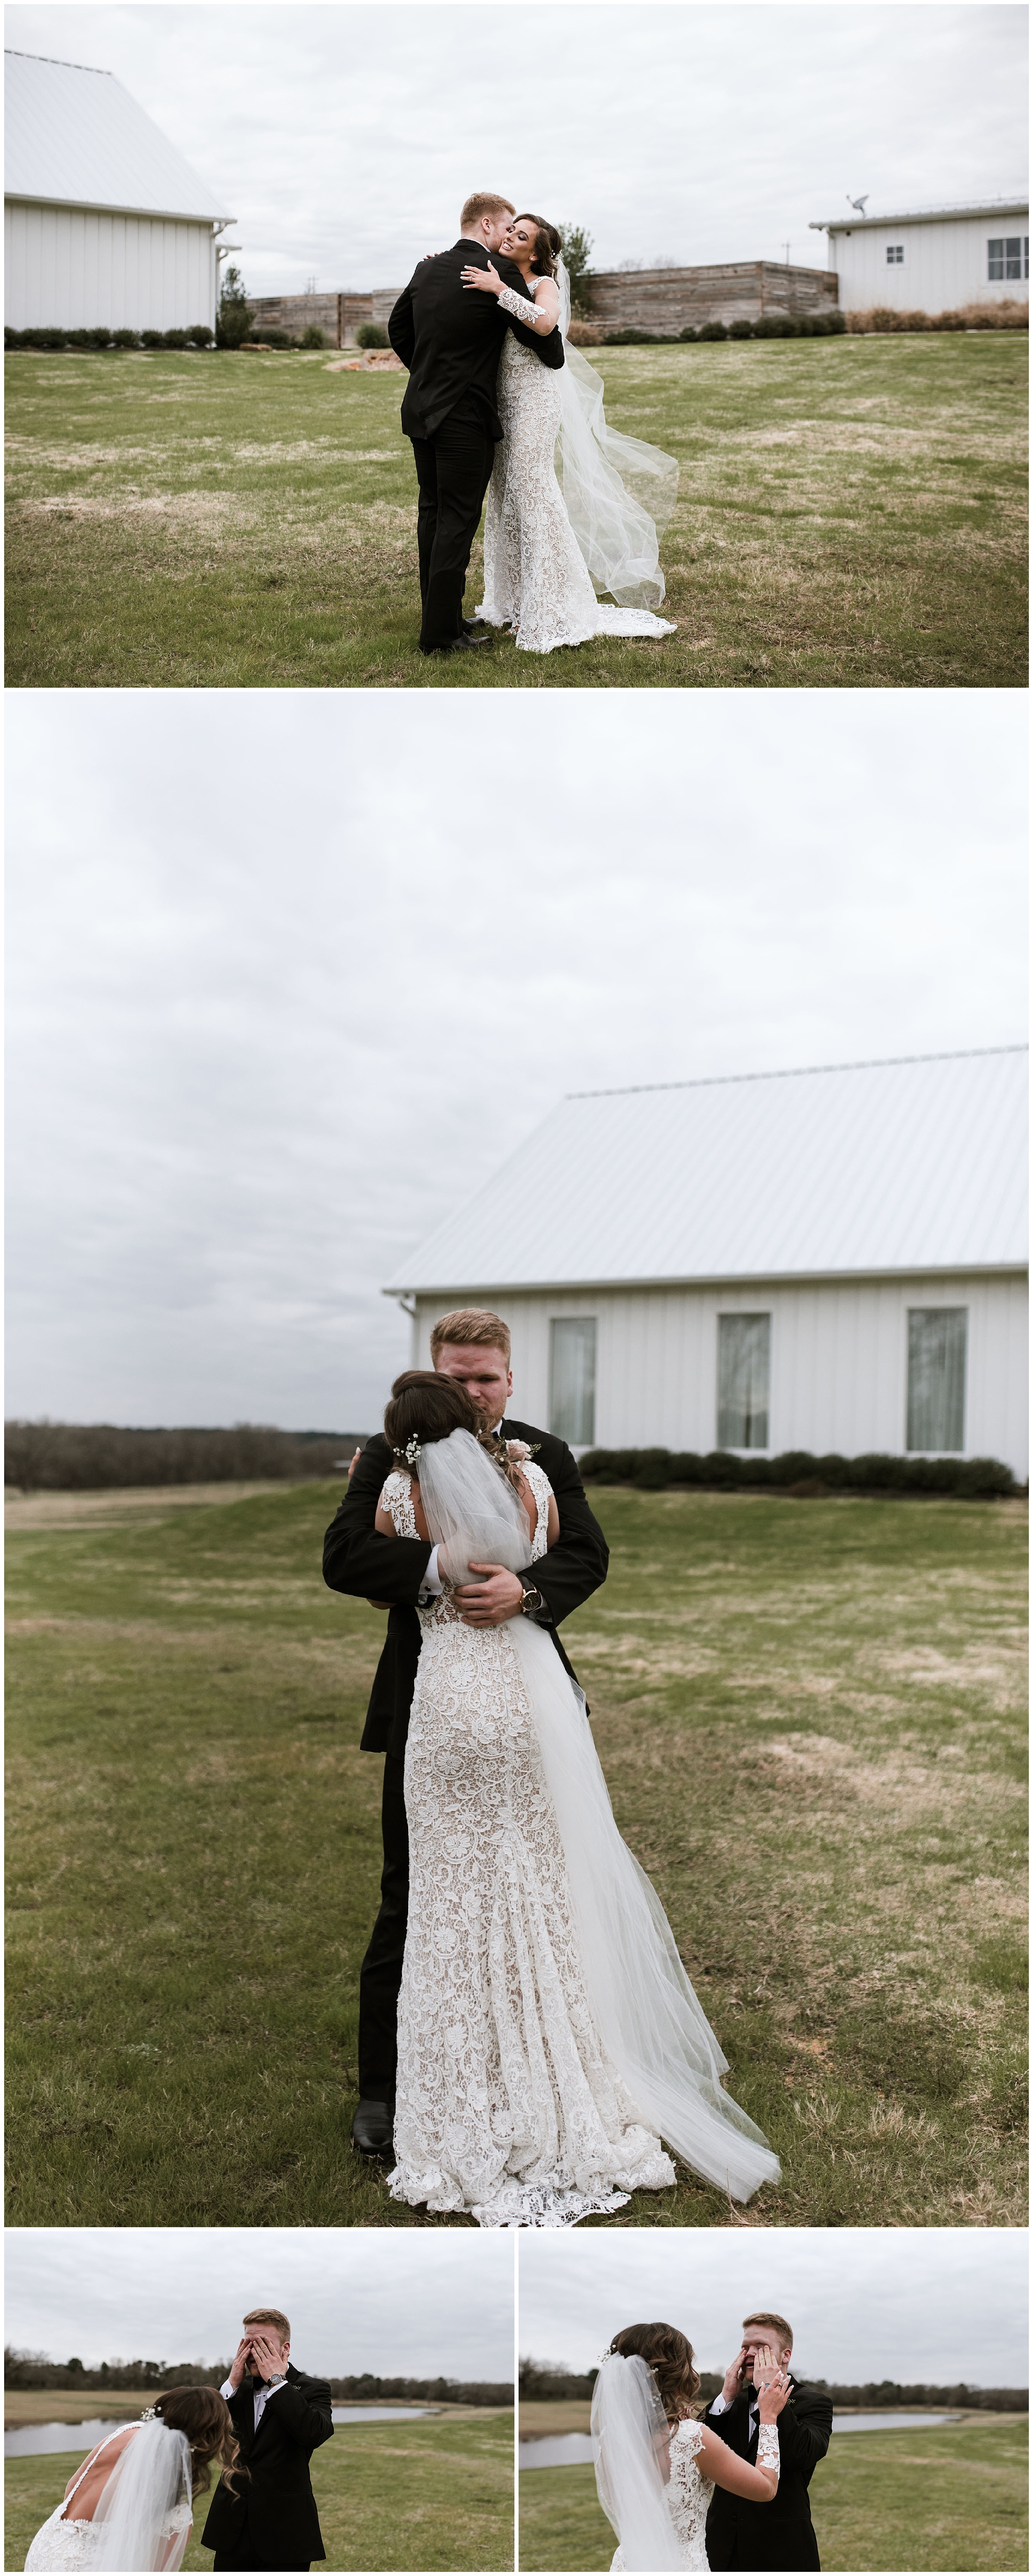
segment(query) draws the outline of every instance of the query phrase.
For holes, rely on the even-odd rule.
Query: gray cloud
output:
[[[567,2361],[574,2370],[592,2366],[620,2327],[654,2317],[676,2324],[690,2337],[702,2368],[725,2367],[736,2350],[743,2316],[751,2308],[771,2309],[787,2317],[795,2331],[794,2359],[802,2374],[833,2379],[965,2380],[971,2386],[1025,2385],[1027,2367],[1027,2239],[1020,2231],[903,2230],[886,2230],[697,2232],[522,2238],[520,2242],[519,2333],[521,2352]]]
[[[466,2234],[314,2229],[139,2230],[10,2230],[6,2242],[6,2336],[11,2344],[62,2359],[76,2353],[89,2367],[117,2357],[173,2361],[219,2359],[236,2348],[243,2311],[265,2303],[281,2307],[291,2319],[293,2353],[299,2367],[333,2375],[359,2373],[509,2380],[513,2361],[513,2242]]]
[[[252,292],[297,291],[312,273],[324,288],[401,284],[424,249],[456,237],[458,206],[473,185],[497,187],[551,217],[589,225],[599,267],[633,257],[684,262],[770,258],[825,266],[825,240],[808,223],[845,210],[847,196],[868,190],[885,211],[999,194],[1022,182],[1025,166],[1025,12],[1013,6],[609,6],[561,6],[492,13],[479,6],[87,6],[24,6],[9,10],[7,44],[114,70],[235,214]]]
[[[435,1220],[477,1187],[566,1090],[1013,1041],[1024,1031],[1022,758],[1016,701],[1002,693],[596,693],[435,696],[154,692],[19,694],[9,717],[11,1411],[65,1418],[372,1427],[409,1332],[379,1287]]]

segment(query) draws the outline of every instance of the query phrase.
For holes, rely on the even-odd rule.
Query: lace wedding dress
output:
[[[121,2426],[90,2453],[69,2493],[35,2534],[24,2563],[25,2571],[48,2571],[48,2576],[65,2576],[65,2571],[108,2571],[112,2566],[178,2569],[187,2548],[192,2524],[192,2504],[186,2496],[160,2517],[148,2536],[151,2545],[129,2557],[111,2553],[111,2524],[103,2519],[79,2520],[70,2517],[69,2506],[97,2456],[125,2430]]]
[[[666,2500],[680,2555],[678,2564],[685,2570],[704,2571],[709,2567],[705,2543],[706,2519],[714,2492],[714,2482],[701,2474],[696,2457],[702,2446],[702,2427],[694,2420],[684,2418],[673,2433],[670,2446],[670,2480],[666,2490]],[[757,2453],[758,2464],[779,2468],[779,2449],[777,2427],[761,2427]],[[628,2563],[619,2547],[611,2563],[612,2571],[624,2570]]]
[[[448,1590],[419,1615],[423,1635],[404,1765],[410,1848],[409,1916],[399,2003],[393,2196],[438,2212],[469,2211],[482,2227],[562,2227],[622,2208],[632,2191],[673,2186],[675,2167],[639,2113],[603,2047],[588,2000],[556,1821],[545,1784],[522,1669],[509,1625],[479,1630],[464,1625]],[[417,1537],[409,1474],[401,1470],[388,1476],[381,1498],[399,1536]],[[529,1460],[523,1466],[538,1510],[530,1561],[546,1553],[550,1484],[544,1472]]]
[[[611,606],[599,600],[567,510],[554,462],[561,417],[561,372],[548,369],[507,330],[498,368],[496,401],[505,436],[498,446],[488,491],[484,540],[485,596],[475,615],[491,625],[517,624],[517,649],[546,655],[561,645],[576,646],[597,636],[660,637],[677,630],[644,607]],[[514,289],[500,291],[499,307],[517,321],[526,318],[526,299]],[[621,492],[625,518],[647,519]],[[600,461],[598,475],[621,490],[616,475]],[[661,575],[653,593],[664,595]]]

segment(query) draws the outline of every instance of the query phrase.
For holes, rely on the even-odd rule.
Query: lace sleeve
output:
[[[543,326],[550,331],[554,327],[538,309],[535,303],[529,306],[528,299],[516,290],[503,287],[498,296],[499,307],[515,320],[523,322],[530,328]]]
[[[777,2425],[761,2425],[759,2434],[756,2466],[774,2474],[777,2480],[780,2473],[780,2459],[779,2438]]]

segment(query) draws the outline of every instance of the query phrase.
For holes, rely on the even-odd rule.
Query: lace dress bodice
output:
[[[519,1657],[506,1624],[481,1630],[464,1624],[449,1586],[419,1612],[421,1645],[405,1759],[405,1797],[410,1849],[410,1903],[399,2005],[393,2196],[434,2211],[469,2211],[483,2227],[557,2227],[623,2206],[631,2190],[672,2185],[675,2168],[638,2113],[603,2049],[588,2001],[556,1822],[546,1788]],[[410,1477],[399,1470],[388,1477],[380,1496],[400,1537],[417,1537]],[[521,1462],[538,1510],[529,1562],[546,1554],[550,1483],[531,1460]]]
[[[676,629],[647,610],[619,608],[599,601],[567,512],[554,464],[561,405],[559,373],[545,366],[535,352],[507,330],[498,367],[495,398],[504,433],[497,448],[487,498],[484,545],[485,598],[475,614],[491,625],[517,625],[517,649],[545,654],[563,645],[576,646],[599,635],[658,638]],[[501,309],[514,320],[527,321],[527,299],[517,290],[504,288],[497,297]]]
[[[76,2576],[80,2570],[103,2571],[105,2555],[106,2527],[91,2520],[74,2519],[67,2510],[98,2452],[119,2436],[112,2432],[85,2461],[69,2497],[64,2497],[34,2536],[23,2566],[37,2576]],[[192,2525],[192,2507],[186,2500],[162,2519],[157,2536],[164,2543],[179,2541],[179,2548],[172,2550],[166,2563],[171,2567],[180,2567]]]
[[[673,2431],[670,2448],[670,2478],[667,2490],[667,2503],[680,2551],[680,2564],[684,2570],[703,2571],[708,2569],[705,2541],[706,2518],[714,2492],[714,2482],[701,2474],[697,2456],[702,2447],[702,2427],[693,2419],[684,2419]],[[623,2571],[628,2563],[619,2547],[611,2563],[612,2571]]]

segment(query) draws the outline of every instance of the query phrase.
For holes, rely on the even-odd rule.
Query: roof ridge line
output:
[[[5,58],[8,54],[16,58],[47,62],[57,67],[78,68],[100,77],[117,77],[106,67],[90,66],[71,61],[66,58],[44,57],[18,49],[4,47]]]
[[[1014,1042],[1002,1047],[935,1051],[913,1056],[852,1060],[842,1063],[770,1069],[747,1074],[689,1078],[685,1081],[605,1087],[597,1090],[564,1094],[568,1100],[632,1095],[689,1088],[714,1087],[758,1081],[802,1078],[809,1074],[862,1069],[879,1069],[885,1066],[964,1060],[1015,1053],[1028,1053],[1028,1042]]]

